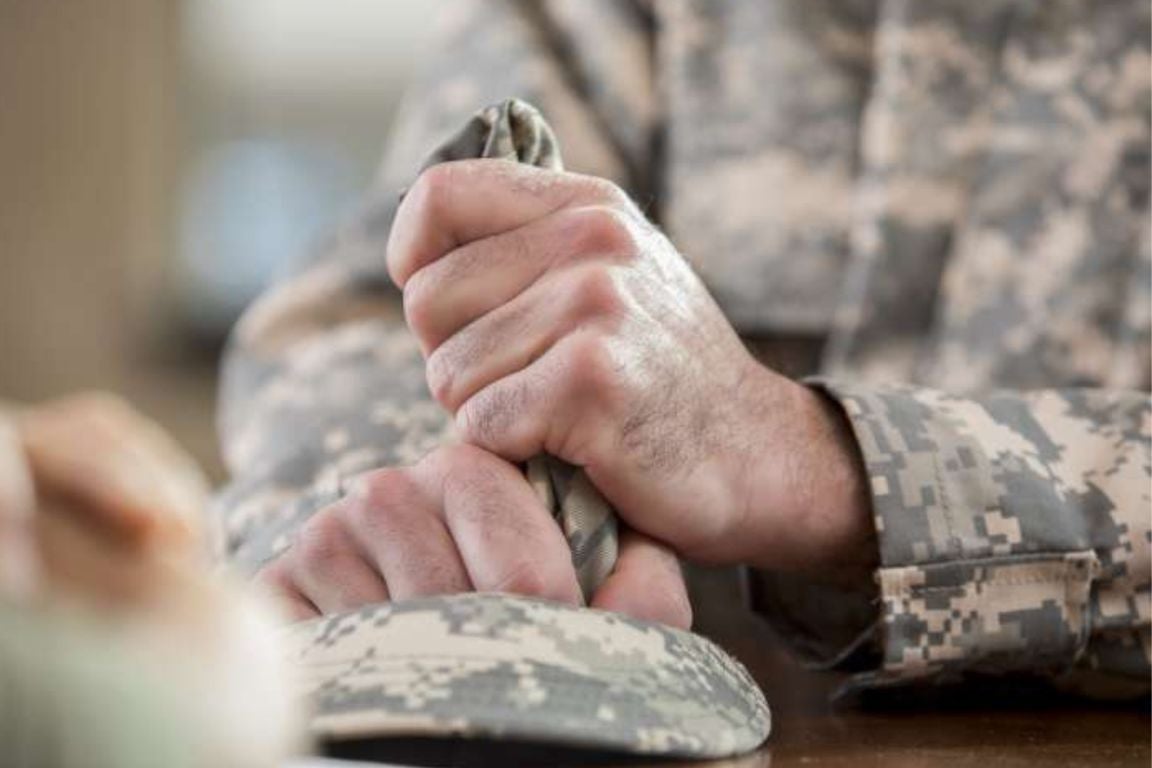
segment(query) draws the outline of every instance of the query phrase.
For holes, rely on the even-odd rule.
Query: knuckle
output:
[[[292,582],[290,574],[290,563],[294,553],[294,549],[289,549],[262,567],[255,575],[253,580],[257,584],[271,591],[280,592],[286,591]]]
[[[449,459],[444,477],[446,491],[463,497],[484,498],[504,497],[503,491],[507,476],[503,471],[503,460],[484,450],[470,445],[454,446],[453,454]],[[491,511],[487,505],[476,505],[469,508],[483,516],[487,516]]]
[[[427,456],[424,460],[434,465],[436,474],[441,478],[442,492],[445,497],[483,498],[494,490],[494,484],[499,482],[498,469],[494,464],[498,459],[483,449],[464,443],[443,446]],[[465,512],[480,510],[485,505],[467,506]]]
[[[618,368],[607,339],[599,333],[587,332],[574,339],[570,348],[568,364],[570,380],[576,394],[601,396],[616,386],[618,377]]]
[[[426,456],[423,462],[435,465],[438,471],[447,483],[452,478],[469,471],[472,465],[477,461],[479,456],[484,455],[483,451],[467,444],[459,443],[440,446]]]
[[[344,555],[345,539],[340,519],[327,511],[321,511],[306,523],[301,530],[295,546],[296,558],[303,567],[314,570],[326,567],[337,561]]]
[[[406,322],[411,329],[418,334],[424,334],[429,327],[432,314],[432,298],[437,294],[432,284],[434,281],[429,274],[429,267],[412,274],[403,288],[403,305]]]
[[[592,253],[620,253],[629,252],[635,248],[636,242],[629,217],[620,209],[607,205],[596,205],[579,210],[576,226],[582,251]]]
[[[449,341],[439,347],[429,355],[425,367],[425,376],[429,391],[437,402],[452,411],[456,405],[453,398],[455,378],[455,373],[457,366]]]
[[[624,296],[610,267],[601,265],[594,265],[580,273],[572,293],[575,304],[575,312],[580,317],[609,317],[618,315],[624,309]]]
[[[419,214],[426,215],[433,213],[441,207],[454,181],[456,170],[451,163],[439,163],[422,171],[407,193],[413,210]]]
[[[627,194],[615,183],[604,178],[595,176],[584,177],[588,188],[588,198],[612,205],[622,205],[630,202]]]
[[[414,483],[407,470],[400,468],[386,468],[373,471],[361,477],[356,483],[344,506],[345,514],[357,523],[372,525],[385,518],[401,499],[411,497],[414,489]]]

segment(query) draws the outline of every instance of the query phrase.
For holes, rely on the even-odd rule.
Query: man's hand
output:
[[[687,557],[710,562],[743,562],[777,568],[835,568],[866,554],[870,527],[858,461],[841,414],[818,394],[764,368],[752,358],[688,264],[617,187],[603,180],[495,160],[471,160],[437,165],[422,173],[398,210],[388,248],[389,273],[404,292],[406,317],[427,355],[427,378],[434,397],[453,413],[464,439],[515,462],[544,451],[581,466],[632,527],[668,544]]]
[[[259,577],[284,599],[293,618],[300,619],[354,609],[362,604],[476,590],[508,592],[579,604],[581,596],[567,543],[559,529],[518,468],[474,446],[458,445],[439,448],[413,467],[376,470],[362,475],[347,497],[314,515],[301,529],[292,548],[264,568]],[[624,532],[616,568],[593,597],[592,606],[687,629],[691,622],[691,611],[677,560],[667,549],[636,532]]]
[[[0,464],[0,547],[15,553],[16,562],[0,565],[0,591],[19,592],[26,598],[75,599],[98,605],[104,610],[134,609],[160,603],[156,595],[171,596],[160,583],[160,574],[178,566],[194,573],[200,567],[205,548],[200,524],[208,501],[208,484],[195,463],[161,427],[115,395],[95,392],[74,395],[34,406],[11,409],[8,429],[0,428]]]

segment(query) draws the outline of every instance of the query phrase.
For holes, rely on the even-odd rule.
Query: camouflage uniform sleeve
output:
[[[469,2],[453,3],[438,26],[437,57],[414,83],[401,111],[384,164],[362,206],[323,248],[310,268],[273,288],[247,311],[233,333],[225,355],[219,422],[225,460],[233,479],[213,505],[218,555],[252,571],[288,547],[295,531],[315,511],[340,497],[349,478],[376,467],[413,462],[450,435],[450,422],[427,394],[420,350],[405,328],[399,295],[385,275],[384,248],[400,190],[412,182],[426,154],[482,106],[518,95],[539,105],[560,139],[568,169],[612,179],[643,201],[650,193],[648,157],[654,131],[654,99],[651,83],[651,19],[643,4],[627,2]]]
[[[1148,691],[1150,648],[1150,434],[1152,411],[1147,393],[1088,390],[1005,391],[963,398],[913,386],[863,387],[825,379],[814,383],[839,401],[852,423],[870,480],[881,565],[877,573],[881,619],[877,626],[878,668],[855,677],[854,685],[875,686],[914,680],[947,681],[971,674],[1025,673],[1050,678],[1064,686],[1099,696],[1143,694]]]

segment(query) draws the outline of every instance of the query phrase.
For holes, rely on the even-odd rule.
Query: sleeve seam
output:
[[[1067,575],[1060,576],[1014,579],[972,579],[952,585],[911,586],[904,589],[903,591],[912,593],[946,591],[951,591],[973,585],[990,585],[997,586],[1004,585],[1011,586],[1048,583],[1059,583],[1069,580]]]
[[[993,566],[1062,559],[1071,555],[1096,554],[1095,548],[1085,547],[1079,550],[1075,548],[1040,551],[1032,551],[1003,554],[990,554],[970,553],[954,559],[937,559],[909,562],[898,564],[883,564],[877,570],[899,570],[907,568],[932,568],[962,565]]]
[[[958,555],[963,555],[963,548],[958,537],[956,536],[953,512],[947,487],[943,480],[940,464],[939,452],[933,450],[931,454],[936,490],[939,496],[948,536],[948,548]]]

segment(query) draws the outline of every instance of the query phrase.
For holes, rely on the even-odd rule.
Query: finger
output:
[[[358,543],[350,534],[340,514],[339,504],[319,512],[302,527],[287,557],[291,584],[323,613],[336,613],[351,610],[366,604],[384,602],[391,598],[388,586],[375,567],[367,561]]]
[[[608,268],[601,263],[590,263],[552,272],[506,304],[494,309],[454,334],[432,352],[425,366],[430,391],[443,406],[453,413],[466,400],[488,385],[526,367],[543,355],[553,344],[577,328],[600,322],[614,322],[623,312],[623,301]]]
[[[146,488],[152,515],[166,515],[197,523],[208,500],[208,484],[196,463],[172,437],[158,424],[115,395],[95,393],[76,397],[80,408],[87,404],[91,421],[101,426],[105,436],[118,438],[120,451],[125,459],[137,466],[137,481],[141,494]]]
[[[419,488],[412,470],[386,469],[371,473],[358,481],[347,500],[344,512],[358,541],[385,579],[392,599],[396,600],[417,597],[470,591],[472,587],[467,571],[441,513],[437,496],[440,490]]]
[[[320,616],[320,610],[295,587],[283,566],[280,559],[258,572],[254,581],[265,588],[281,617],[290,622],[304,621]]]
[[[157,423],[129,407],[124,414],[126,419],[120,424],[109,422],[109,429],[120,431],[125,435],[124,456],[140,469],[148,488],[147,504],[152,517],[159,518],[153,529],[153,541],[162,545],[198,547],[202,520],[209,501],[209,487],[206,477],[191,456]]]
[[[394,281],[402,288],[414,273],[458,247],[476,240],[512,230],[572,204],[627,204],[626,196],[608,181],[588,176],[547,170],[501,160],[482,159],[442,163],[425,170],[410,189],[398,209],[390,234],[387,250],[388,270]]]
[[[180,450],[164,436],[159,427],[113,396],[96,393],[71,398],[28,410],[20,419],[21,432],[39,492],[75,502],[74,507],[90,515],[90,520],[129,544],[159,543],[171,549],[191,550],[195,542],[196,524],[206,497],[206,485],[188,457],[174,458]]]
[[[596,592],[591,603],[593,607],[625,614],[639,619],[657,622],[682,629],[691,628],[692,611],[679,563],[674,553],[664,545],[629,528],[621,531],[619,555],[613,571]]]
[[[587,328],[581,328],[560,339],[530,365],[491,383],[468,398],[456,411],[455,420],[458,432],[464,441],[511,461],[523,461],[540,452],[550,453],[578,465],[594,469],[611,448],[614,432],[605,425],[613,424],[611,391],[615,386],[616,368],[620,365],[599,334]]]
[[[322,615],[320,610],[308,599],[297,591],[279,593],[277,597],[279,608],[286,621],[294,623],[313,619]]]
[[[513,593],[581,605],[582,599],[568,546],[560,529],[517,469],[498,458],[470,446],[456,446],[449,450],[438,452],[432,460],[421,464],[420,468],[442,483],[445,518],[475,589],[479,591]]]
[[[404,309],[409,326],[420,340],[426,355],[454,333],[485,314],[508,302],[534,284],[546,273],[576,258],[609,257],[631,253],[636,242],[631,216],[608,206],[584,206],[564,209],[515,229],[470,242],[455,249],[411,275],[404,287]]]

